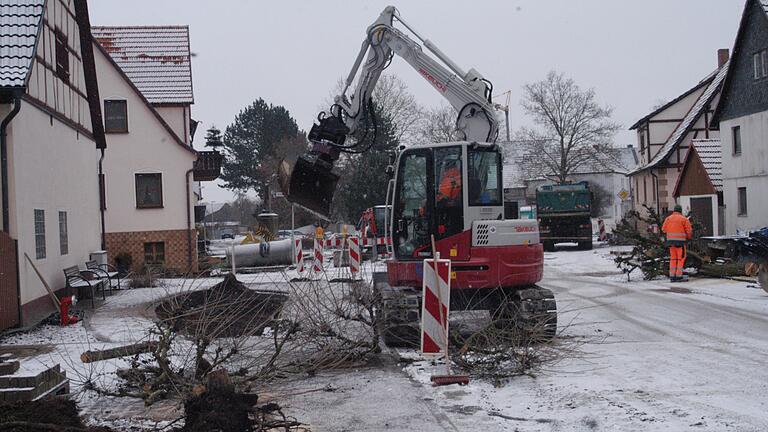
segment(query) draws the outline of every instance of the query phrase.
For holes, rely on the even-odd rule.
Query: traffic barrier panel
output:
[[[425,259],[423,265],[423,283],[421,335],[421,352],[426,357],[436,358],[447,354],[448,317],[450,301],[450,283],[451,261],[442,259]]]
[[[294,239],[294,246],[295,249],[294,254],[294,258],[296,262],[296,267],[297,273],[301,276],[303,276],[306,270],[304,263],[304,258],[301,239]]]
[[[323,271],[323,244],[322,240],[315,239],[314,244],[314,252],[313,265],[312,272],[314,276],[319,276]]]
[[[352,236],[348,238],[349,256],[350,272],[351,270],[352,279],[357,279],[361,274],[361,264],[360,239],[356,236]]]
[[[606,241],[608,240],[604,221],[602,219],[598,219],[599,233],[598,241]]]

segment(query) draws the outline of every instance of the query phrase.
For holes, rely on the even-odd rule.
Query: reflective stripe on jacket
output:
[[[692,238],[692,227],[689,219],[678,212],[674,212],[666,218],[662,227],[662,231],[666,234],[667,242],[683,243]]]

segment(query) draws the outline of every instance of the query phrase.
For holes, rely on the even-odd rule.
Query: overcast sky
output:
[[[309,130],[319,108],[339,78],[347,75],[368,27],[388,3],[397,6],[403,18],[423,36],[431,40],[464,69],[475,68],[494,83],[496,94],[512,90],[511,121],[513,129],[526,122],[519,104],[522,85],[544,78],[549,70],[558,70],[575,79],[583,88],[595,88],[600,101],[615,108],[614,118],[627,128],[661,101],[672,99],[689,88],[716,68],[716,49],[732,47],[745,0],[508,0],[482,1],[434,0],[400,1],[326,0],[321,1],[269,0],[93,0],[89,2],[92,25],[130,25],[185,24],[190,26],[195,98],[193,117],[202,122],[195,141],[196,148],[202,148],[204,131],[213,124],[223,130],[241,109],[257,98],[287,107],[302,129]],[[437,106],[443,101],[437,92],[399,58],[386,72],[400,76],[424,105]],[[204,183],[204,200],[218,202],[230,200],[233,194],[210,183]],[[624,130],[616,137],[616,145],[635,144],[634,134]]]

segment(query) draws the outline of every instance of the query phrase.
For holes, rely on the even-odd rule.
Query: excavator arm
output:
[[[288,200],[323,215],[328,216],[334,191],[339,177],[331,171],[341,152],[360,153],[369,150],[358,143],[350,145],[345,144],[346,138],[359,132],[368,116],[375,118],[371,108],[372,95],[380,77],[395,55],[403,59],[438,91],[457,111],[456,130],[460,140],[483,142],[494,142],[498,133],[498,123],[491,98],[492,84],[475,70],[464,71],[429,40],[423,38],[401,18],[394,7],[388,6],[368,29],[367,34],[352,68],[345,81],[345,86],[328,111],[319,115],[308,136],[311,146],[310,151],[296,161],[293,167],[285,161],[281,163],[279,176],[281,187]],[[403,31],[393,26],[397,20],[421,45]],[[358,75],[357,84],[351,94],[347,94]],[[425,52],[422,46],[430,52],[432,56]]]

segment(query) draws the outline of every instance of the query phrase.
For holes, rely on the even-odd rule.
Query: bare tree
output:
[[[598,105],[594,89],[583,90],[571,79],[552,70],[545,79],[525,86],[521,103],[527,114],[531,116],[537,128],[522,128],[518,133],[520,141],[524,145],[523,156],[527,164],[536,172],[560,183],[566,183],[570,175],[585,163],[603,165],[616,158],[610,155],[615,152],[612,141],[620,126],[611,120],[612,108]]]
[[[419,123],[416,136],[419,144],[424,144],[455,141],[455,137],[456,125],[456,112],[452,106],[444,104],[424,110],[423,115]]]

